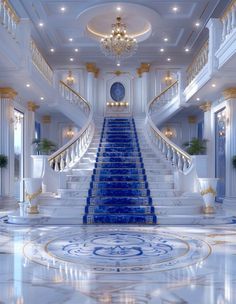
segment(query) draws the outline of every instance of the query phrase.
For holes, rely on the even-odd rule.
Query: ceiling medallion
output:
[[[102,52],[108,57],[112,58],[116,60],[116,63],[120,63],[121,60],[125,58],[131,57],[136,52],[138,45],[137,46],[137,41],[136,39],[132,37],[127,35],[126,28],[127,28],[125,24],[121,22],[121,17],[117,17],[116,19],[116,23],[112,25],[112,30],[110,36],[106,36],[106,37],[101,39],[100,44]]]

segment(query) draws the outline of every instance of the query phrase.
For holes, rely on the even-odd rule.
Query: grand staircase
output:
[[[140,150],[134,119],[130,118],[105,118],[101,135],[100,143],[97,151],[95,167],[92,175],[83,222],[89,224],[106,224],[110,223],[135,224],[156,224],[156,217],[153,207],[142,157]]]

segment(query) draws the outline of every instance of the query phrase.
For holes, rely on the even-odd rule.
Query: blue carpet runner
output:
[[[100,142],[97,154],[95,166],[91,180],[83,222],[87,224],[155,224],[157,220],[152,204],[144,167],[134,120],[131,118],[105,118],[104,121]]]

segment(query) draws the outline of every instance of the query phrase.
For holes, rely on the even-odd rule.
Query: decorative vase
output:
[[[200,186],[200,194],[202,195],[204,202],[203,213],[207,214],[211,214],[215,213],[215,205],[214,207],[215,202],[216,190],[218,179],[219,178],[198,178],[198,179]]]
[[[26,200],[29,204],[27,208],[28,215],[29,214],[37,214],[39,213],[38,206],[38,200],[39,196],[42,192],[42,178],[24,178],[25,186],[25,196]]]

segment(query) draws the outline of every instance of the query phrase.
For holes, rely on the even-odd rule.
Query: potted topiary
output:
[[[206,153],[206,144],[207,140],[203,139],[204,140],[201,140],[197,138],[192,138],[190,142],[187,142],[182,145],[185,147],[186,147],[186,152],[191,155],[202,155]]]
[[[232,159],[232,163],[234,168],[236,168],[236,155],[234,155]]]
[[[32,144],[35,144],[35,149],[38,155],[48,155],[56,150],[56,144],[50,140],[44,138],[40,140],[38,139],[34,139],[32,142]]]
[[[6,155],[0,154],[0,172],[1,170],[0,175],[1,175],[0,178],[0,196],[2,196],[2,169],[7,167],[8,161],[8,157]]]

